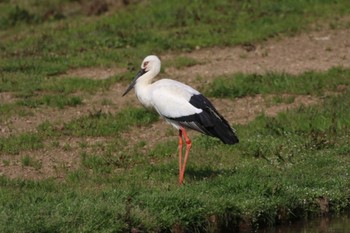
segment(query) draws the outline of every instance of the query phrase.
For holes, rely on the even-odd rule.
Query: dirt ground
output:
[[[160,59],[164,61],[173,59],[177,56],[187,56],[199,61],[198,65],[179,69],[171,68],[166,68],[164,73],[159,76],[178,80],[197,88],[210,81],[214,76],[239,72],[246,73],[262,73],[274,71],[296,74],[311,70],[324,71],[334,66],[350,67],[350,29],[339,29],[335,30],[323,30],[300,34],[290,38],[276,38],[257,44],[244,46],[217,48],[206,48],[184,53],[174,53],[160,54]],[[38,125],[47,120],[58,124],[62,124],[72,119],[98,110],[114,113],[129,105],[140,106],[133,92],[122,98],[122,94],[126,88],[125,84],[117,83],[110,90],[97,93],[93,95],[84,95],[84,104],[76,107],[69,107],[62,109],[48,108],[44,107],[36,109],[34,114],[30,116],[15,116],[1,123],[0,138],[24,132],[35,132]],[[66,171],[78,167],[80,162],[79,139],[75,138],[61,138],[58,145],[70,145],[70,150],[65,150],[60,147],[55,147],[46,141],[47,146],[40,150],[22,152],[17,155],[2,155],[0,163],[0,174],[13,178],[18,177],[32,179],[39,179],[47,177],[63,178]],[[238,98],[234,100],[226,99],[211,99],[218,110],[231,124],[244,124],[252,120],[259,114],[264,113],[272,116],[289,108],[294,108],[301,105],[309,105],[322,101],[314,96],[295,96],[294,102],[289,104],[284,103],[276,105],[269,104],[272,96],[257,95],[253,97]],[[164,121],[160,120],[149,126],[135,127],[120,136],[128,138],[129,146],[139,141],[148,141],[144,148],[145,152],[152,148],[156,143],[170,137],[176,137],[176,132],[169,135],[170,127]],[[67,71],[67,75],[71,75],[94,79],[105,79],[118,73],[125,72],[126,68],[116,68],[104,69],[93,67]],[[40,166],[23,166],[21,162],[24,156],[29,156],[39,162]],[[15,99],[10,93],[0,93],[0,102],[9,103]],[[101,140],[108,140],[101,138],[83,138],[91,143]],[[105,99],[111,102],[107,105],[102,103]]]

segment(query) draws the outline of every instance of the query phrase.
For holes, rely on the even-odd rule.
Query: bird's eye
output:
[[[143,67],[145,68],[148,64],[150,62],[147,61],[143,63]]]

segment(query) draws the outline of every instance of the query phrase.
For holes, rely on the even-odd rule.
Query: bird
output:
[[[207,98],[198,91],[188,85],[181,82],[170,79],[163,79],[153,82],[151,81],[159,74],[161,67],[161,60],[155,55],[150,55],[145,57],[141,64],[141,69],[136,75],[130,84],[122,95],[125,96],[130,90],[134,88],[137,97],[141,104],[148,109],[154,109],[156,112],[176,129],[178,130],[179,171],[179,184],[182,185],[183,183],[186,165],[192,145],[192,141],[188,136],[186,130],[194,130],[206,135],[218,138],[225,144],[233,145],[239,142],[238,138],[235,131]],[[186,146],[185,155],[183,159],[183,139],[185,140]]]

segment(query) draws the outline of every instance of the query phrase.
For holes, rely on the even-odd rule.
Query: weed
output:
[[[30,24],[31,23],[35,21],[35,15],[29,13],[26,9],[20,8],[17,4],[14,9],[9,13],[6,19],[3,19],[4,23],[3,25],[14,26],[17,24],[22,22]]]
[[[102,98],[101,104],[104,106],[112,106],[113,105],[113,101],[109,99],[104,98],[103,100]]]
[[[55,148],[59,148],[60,147],[60,143],[57,141],[55,140],[51,142],[51,145]]]
[[[83,141],[84,142],[80,142],[79,145],[79,147],[82,149],[84,149],[88,147],[88,144],[87,143]]]
[[[287,95],[289,96],[272,96],[271,98],[267,98],[268,105],[273,105],[286,104],[290,104],[294,103],[295,99],[295,96],[291,95]]]
[[[95,155],[91,154],[83,153],[81,154],[82,160],[82,165],[87,168],[91,169],[95,172],[102,173],[110,173],[112,168],[112,167],[109,161],[105,160],[105,158],[100,156]]]
[[[38,149],[43,147],[43,140],[39,135],[31,133],[25,133],[18,135],[14,136],[10,136],[6,138],[0,138],[0,153],[18,154],[21,150]]]
[[[2,122],[12,115],[27,116],[33,115],[33,113],[32,111],[28,109],[24,109],[24,108],[19,106],[15,103],[7,103],[3,104],[0,104],[0,122]]]
[[[39,170],[42,166],[42,162],[33,158],[30,156],[27,155],[21,158],[22,167],[23,166],[29,166],[35,168],[37,170]]]
[[[268,57],[269,55],[269,51],[268,50],[264,50],[261,55],[263,57]]]
[[[9,166],[10,165],[10,161],[9,160],[3,159],[2,162],[4,166]]]
[[[72,147],[69,143],[65,143],[62,147],[63,150],[66,151],[72,151],[73,148]]]

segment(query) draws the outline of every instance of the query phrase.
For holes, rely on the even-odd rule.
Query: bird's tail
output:
[[[239,140],[236,134],[234,129],[229,126],[227,122],[221,122],[217,124],[216,124],[212,130],[213,136],[218,137],[223,143],[228,144],[235,144],[239,142]]]
[[[211,136],[219,138],[223,143],[228,144],[235,144],[239,142],[239,140],[235,132],[235,131],[223,117],[216,111],[215,114],[211,111],[209,112],[202,112],[199,116],[202,128],[202,129],[206,135],[207,134]]]

